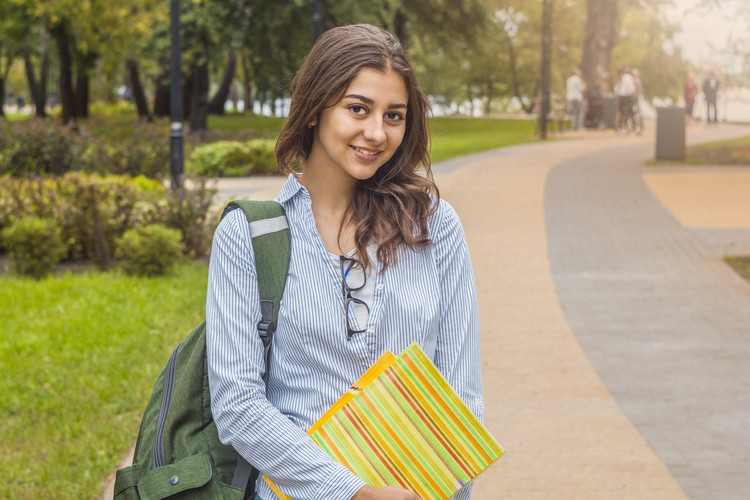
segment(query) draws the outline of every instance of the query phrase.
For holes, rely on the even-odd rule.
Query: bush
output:
[[[73,171],[95,172],[104,175],[110,174],[135,176],[142,175],[152,178],[161,178],[167,175],[169,168],[169,142],[164,128],[151,124],[138,124],[134,128],[100,127],[95,135],[86,125],[66,126],[55,120],[33,118],[9,123],[0,122],[0,173],[15,176],[30,175],[61,175]]]
[[[212,236],[218,217],[214,217],[212,210],[213,200],[216,190],[207,187],[207,177],[192,177],[185,180],[190,186],[189,190],[184,187],[178,190],[170,190],[168,197],[169,203],[165,221],[167,226],[180,230],[182,234],[182,241],[184,245],[186,255],[195,258],[206,256],[210,248]]]
[[[211,177],[232,177],[245,176],[253,174],[266,174],[277,170],[274,149],[274,141],[267,139],[254,139],[245,143],[236,141],[221,141],[197,146],[192,152],[188,166],[188,171]]]
[[[0,230],[24,216],[35,216],[55,219],[62,232],[69,259],[90,259],[101,268],[106,268],[111,261],[116,239],[129,229],[154,223],[161,223],[180,230],[186,254],[194,257],[205,256],[210,245],[213,215],[211,208],[215,191],[207,187],[206,179],[194,178],[186,180],[190,187],[176,192],[168,191],[157,181],[143,177],[102,176],[73,172],[60,177],[42,178],[0,176]]]
[[[141,225],[164,221],[167,214],[167,198],[165,189],[156,181],[142,177],[132,178],[113,176],[105,177],[73,172],[61,177],[49,178],[13,178],[0,175],[0,229],[11,224],[20,217],[27,216],[47,217],[55,219],[69,252],[68,257],[72,259],[90,259],[101,268],[106,268],[111,260],[115,239],[131,228]]]
[[[85,165],[82,159],[87,148],[88,137],[82,135],[70,126],[62,125],[56,121],[36,118],[8,123],[0,122],[0,152],[0,174],[6,174],[15,176],[29,174],[53,174],[60,175],[73,170],[83,169]]]
[[[55,220],[47,218],[29,217],[24,217],[2,231],[2,239],[9,253],[16,272],[36,278],[41,278],[49,274],[68,251],[63,241],[61,231]]]
[[[157,276],[166,274],[180,258],[183,252],[183,248],[180,231],[167,227],[162,224],[152,224],[145,226],[128,230],[117,240],[116,255],[121,261],[124,269],[129,275],[150,276]]]

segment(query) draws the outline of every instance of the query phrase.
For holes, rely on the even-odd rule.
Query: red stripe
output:
[[[407,392],[402,388],[398,382],[397,377],[394,376],[391,370],[387,370],[384,372],[401,394],[406,402],[413,408],[415,412],[419,414],[423,421],[430,429],[435,438],[438,440],[443,447],[467,475],[469,477],[473,477],[474,473],[467,469],[462,458],[455,453],[451,445],[444,439],[440,430],[433,425],[431,417],[424,412],[418,405],[412,402],[413,400]]]
[[[398,471],[393,469],[389,464],[389,460],[380,453],[376,444],[369,439],[366,432],[358,425],[350,409],[344,406],[342,410],[354,427],[359,431],[360,435],[367,443],[370,448],[378,457],[381,462],[399,483],[402,488],[408,489],[407,484],[402,479]]]

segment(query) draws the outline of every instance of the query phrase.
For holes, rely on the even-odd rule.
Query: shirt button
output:
[[[378,291],[382,291],[384,288],[384,284],[382,283],[378,283],[376,286],[376,290]]]
[[[374,333],[375,332],[375,328],[371,326],[371,327],[368,328],[368,332],[370,333]]]

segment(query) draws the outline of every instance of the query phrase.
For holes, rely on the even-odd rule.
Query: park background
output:
[[[391,29],[407,44],[421,80],[433,103],[433,161],[439,161],[507,145],[539,140],[541,106],[548,102],[552,119],[553,101],[564,99],[564,82],[572,66],[580,64],[588,81],[601,70],[607,72],[610,92],[617,67],[627,64],[640,69],[645,92],[644,111],[682,103],[682,83],[691,70],[699,81],[712,69],[722,82],[719,120],[750,122],[750,45],[746,34],[750,13],[747,2],[708,0],[522,0],[259,1],[181,1],[183,97],[186,127],[185,154],[189,188],[168,190],[170,36],[168,1],[2,0],[0,7],[0,170],[0,228],[8,228],[27,216],[54,221],[53,226],[32,226],[27,235],[49,234],[51,239],[32,239],[30,244],[48,251],[47,243],[59,238],[63,247],[58,261],[36,281],[14,273],[6,238],[0,248],[2,320],[6,327],[0,341],[0,364],[4,388],[0,406],[0,469],[8,479],[4,495],[10,498],[95,498],[131,445],[151,387],[174,345],[203,317],[207,251],[218,214],[211,183],[194,176],[273,175],[272,143],[285,114],[287,88],[301,57],[310,49],[317,30],[364,21]],[[118,256],[117,247],[127,245],[126,231],[147,257],[149,236],[137,230],[142,226],[158,226],[178,233],[155,230],[161,251],[178,240],[173,260],[184,253],[185,261],[156,263],[160,277],[143,277],[137,262],[132,273]],[[555,140],[569,137],[558,124],[549,126]],[[546,86],[543,68],[545,40],[550,72]],[[739,143],[740,161],[747,163],[747,140]],[[699,99],[695,116],[704,114]],[[315,23],[316,2],[321,12]]]

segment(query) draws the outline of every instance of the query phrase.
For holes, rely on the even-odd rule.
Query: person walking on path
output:
[[[478,419],[483,417],[477,293],[466,239],[456,211],[440,197],[431,173],[428,149],[428,100],[418,84],[409,57],[397,38],[382,29],[367,24],[332,28],[318,39],[293,81],[289,114],[277,141],[276,156],[281,169],[290,175],[276,199],[285,209],[291,235],[291,261],[268,368],[263,363],[263,345],[255,327],[261,318],[250,232],[241,210],[229,213],[216,229],[210,260],[207,301],[207,358],[212,410],[221,441],[231,444],[245,459],[293,499],[388,499],[417,500],[418,495],[398,487],[370,487],[316,445],[305,432],[385,350],[397,353],[416,341]],[[277,497],[263,480],[257,481],[258,498],[273,500]],[[466,500],[471,496],[469,485],[453,497]],[[261,379],[265,369],[270,370],[267,388]]]
[[[710,125],[711,121],[712,123],[711,112],[713,109],[713,123],[717,123],[717,101],[719,85],[719,82],[713,70],[711,70],[703,82],[702,89],[703,90],[706,102],[707,121]]]
[[[688,123],[692,123],[695,98],[699,91],[698,87],[695,81],[694,73],[689,73],[683,87],[683,94],[685,105],[686,118]]]
[[[619,114],[618,119],[618,132],[621,134],[627,134],[632,120],[632,112],[634,99],[638,92],[638,88],[635,80],[628,66],[624,66],[620,71],[619,77],[615,86],[615,93],[617,97]]]
[[[583,127],[585,108],[584,93],[586,88],[585,84],[581,76],[581,72],[579,68],[573,67],[570,75],[566,81],[566,87],[567,99],[571,116],[571,123],[573,131],[577,131]]]

